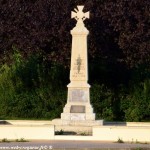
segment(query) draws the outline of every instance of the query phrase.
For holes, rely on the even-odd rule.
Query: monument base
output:
[[[102,126],[103,124],[103,120],[95,120],[95,113],[93,113],[93,107],[87,102],[88,103],[78,102],[70,102],[66,104],[63,110],[63,113],[61,113],[61,119],[56,119],[52,120],[52,124],[56,125],[56,126],[60,125],[61,126],[78,126],[87,127],[98,126]]]
[[[67,121],[73,120],[74,121],[94,121],[95,119],[95,113],[93,113],[93,109],[91,105],[89,103],[75,102],[71,102],[65,105],[63,113],[61,113],[61,119]]]
[[[67,103],[64,108],[63,111],[63,113],[61,113],[61,120],[66,121],[95,121],[95,113],[93,113],[93,108],[90,103],[89,92],[90,85],[88,83],[84,82],[79,82],[75,81],[77,82],[71,82],[68,86],[68,96]]]

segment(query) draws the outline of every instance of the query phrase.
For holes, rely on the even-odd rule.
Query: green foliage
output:
[[[120,138],[118,138],[117,143],[124,143],[124,141]]]
[[[5,138],[1,140],[3,141],[1,142],[7,143],[11,142],[6,138]]]
[[[61,129],[60,131],[56,131],[55,134],[56,135],[63,135],[64,134],[64,130]]]
[[[61,113],[66,102],[67,96],[67,90],[66,85],[69,83],[68,78],[69,73],[67,69],[62,66],[62,65],[50,62],[45,61],[42,55],[37,54],[35,55],[31,55],[27,60],[23,59],[22,55],[14,48],[13,63],[9,64],[5,64],[1,65],[0,70],[0,119],[41,119],[51,119],[59,117]],[[100,78],[96,77],[91,84],[92,87],[90,96],[93,107],[98,119],[102,118],[108,121],[149,121],[150,115],[150,80],[148,71],[142,71],[142,76],[139,71],[136,70],[127,81],[128,81],[128,84],[121,84],[121,78],[119,83],[116,79],[116,77],[108,80],[112,84],[107,84],[108,82],[101,81]],[[102,65],[103,70],[108,70],[106,65]],[[94,75],[91,77],[94,78]],[[111,82],[113,80],[116,81]]]
[[[105,118],[105,120],[113,120],[112,104],[112,101],[113,93],[103,85],[94,84],[93,86],[92,84],[91,93],[91,101],[93,105],[94,109],[97,114],[97,118]]]
[[[117,90],[111,89],[113,88],[108,88],[107,86],[103,84],[98,84],[96,83],[92,85],[91,92],[91,101],[93,105],[95,111],[97,115],[97,118],[100,119],[105,118],[106,121],[114,121],[123,120],[124,118],[123,112],[120,107],[120,102],[121,96],[125,95],[124,94],[123,89],[123,87],[119,87]]]
[[[28,140],[23,139],[25,138],[21,138],[19,139],[14,140],[17,142],[28,142]]]
[[[125,120],[130,121],[141,121],[145,118],[146,119],[150,118],[150,93],[148,92],[150,87],[150,83],[149,80],[145,80],[144,82],[139,85],[135,86],[131,92],[127,95],[125,99],[122,100],[121,106],[123,110],[125,113]]]
[[[118,120],[127,121],[144,121],[149,120],[150,116],[150,94],[149,90],[150,86],[150,80],[147,79],[143,82],[138,84],[134,84],[134,87],[132,87],[128,89],[125,88],[125,86],[120,86],[120,89],[117,89],[117,92],[113,90],[109,89],[104,85],[97,84],[93,84],[91,90],[91,101],[93,105],[95,111],[97,115],[97,118],[105,118],[105,120],[110,121]]]
[[[82,132],[77,135],[85,136],[89,136],[91,134],[87,132]]]
[[[65,86],[62,86],[66,80],[65,80],[62,66],[55,64],[51,64],[50,68],[46,68],[44,62],[38,60],[41,58],[38,56],[31,56],[29,60],[24,60],[16,50],[13,56],[15,62],[8,66],[7,64],[2,65],[0,69],[0,118],[45,118],[50,119],[55,118],[59,116],[65,103],[66,97],[66,92],[64,89]]]

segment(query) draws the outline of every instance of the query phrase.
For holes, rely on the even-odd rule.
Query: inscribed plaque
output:
[[[77,105],[72,105],[70,111],[70,113],[85,113],[85,106]]]
[[[82,102],[86,102],[87,101],[88,95],[87,91],[76,89],[77,90],[72,90],[70,94],[70,101],[77,102],[81,101]]]

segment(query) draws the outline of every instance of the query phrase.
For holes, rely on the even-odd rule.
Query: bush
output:
[[[0,71],[0,118],[7,118],[11,119],[20,118],[35,118],[52,119],[58,117],[62,111],[63,106],[65,105],[66,95],[66,88],[65,90],[67,80],[65,79],[66,77],[65,72],[63,66],[56,64],[52,64],[48,69],[47,64],[40,60],[40,56],[32,56],[27,60],[25,60],[15,51],[13,58],[14,58],[14,62],[10,65],[5,64],[1,66]]]
[[[149,81],[145,80],[144,82],[139,84],[133,88],[129,94],[123,99],[122,100],[121,105],[123,112],[124,110],[125,116],[125,120],[128,121],[144,121],[146,119],[150,118],[150,93],[148,92],[150,87]]]
[[[112,100],[113,102],[113,97],[114,93],[110,90],[105,87],[104,85],[94,84],[93,83],[91,90],[91,102],[93,106],[96,113],[98,119],[105,118],[105,120],[109,120],[110,121],[114,119],[113,109],[113,105]]]
[[[59,117],[61,113],[66,102],[67,96],[67,90],[66,86],[69,82],[69,71],[62,65],[50,62],[45,62],[42,56],[38,55],[32,55],[26,60],[15,50],[13,57],[13,61],[10,65],[6,64],[1,65],[0,70],[0,119],[51,119]],[[96,114],[98,119],[104,119],[108,121],[150,121],[150,80],[148,76],[142,81],[136,73],[137,77],[130,81],[132,84],[129,86],[123,84],[119,84],[114,86],[107,86],[98,81],[98,79],[93,81],[95,82],[92,85],[90,98]]]

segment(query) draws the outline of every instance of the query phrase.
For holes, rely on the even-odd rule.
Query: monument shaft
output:
[[[79,33],[78,34],[73,32],[72,30],[71,34],[72,32],[72,49],[71,64],[70,79],[71,83],[74,82],[83,82],[87,83],[88,79],[88,69],[87,65],[88,67],[87,60],[87,33],[83,34]]]

